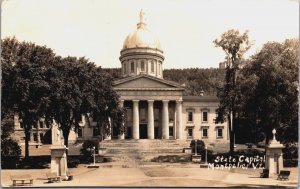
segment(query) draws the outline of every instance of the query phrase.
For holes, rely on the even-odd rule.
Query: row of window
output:
[[[146,70],[146,65],[145,67],[146,62],[143,60],[140,61],[141,72],[145,72]],[[129,65],[130,65],[130,68],[129,69],[130,73],[134,73],[135,69],[135,62],[133,61],[131,61]],[[151,61],[151,68],[150,66],[151,73],[154,73],[155,71],[155,66],[154,61]],[[127,68],[127,63],[124,63],[123,69],[124,74],[128,73]],[[161,61],[158,65],[157,63],[158,69],[158,73],[161,73]]]
[[[223,137],[223,127],[217,127],[216,130],[216,138],[218,139],[222,139]],[[208,139],[208,127],[202,127],[201,131],[201,135],[202,139]],[[189,127],[187,130],[187,135],[188,139],[193,139],[194,137],[194,129],[193,127]],[[94,127],[93,130],[93,137],[100,135],[100,131],[98,127]],[[173,136],[174,132],[173,127],[169,127],[169,136]],[[78,128],[78,137],[83,137],[82,128]]]
[[[208,137],[208,129],[210,128],[206,127],[203,127],[201,130],[201,136],[203,139],[207,139]],[[219,139],[223,138],[223,128],[221,127],[217,127],[216,130],[216,138]],[[194,133],[193,135],[194,129],[195,128],[189,127],[187,130],[188,138],[190,139],[194,138]]]
[[[193,122],[194,120],[194,112],[192,111],[188,111],[187,122]],[[202,114],[202,122],[208,122],[208,112],[207,111],[203,111]]]

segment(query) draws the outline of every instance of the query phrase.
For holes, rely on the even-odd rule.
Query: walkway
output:
[[[237,187],[274,186],[297,187],[297,168],[287,169],[291,171],[290,180],[286,181],[279,181],[274,178],[269,178],[263,179],[258,177],[261,170],[256,169],[256,170],[251,169],[245,170],[240,169],[224,170],[209,170],[205,168],[199,168],[199,164],[178,164],[180,163],[168,164],[151,163],[143,164],[120,164],[120,162],[113,162],[100,164],[100,168],[96,169],[90,169],[85,167],[85,165],[79,165],[79,168],[70,169],[70,171],[74,176],[74,180],[70,181],[63,181],[60,183],[47,183],[46,174],[51,169],[45,169],[1,170],[2,186],[7,187],[11,186],[10,175],[31,174],[34,179],[34,186],[37,187],[72,186],[116,186],[134,186],[138,187],[145,186],[152,186],[161,187],[165,186],[190,187],[226,187],[233,186]]]

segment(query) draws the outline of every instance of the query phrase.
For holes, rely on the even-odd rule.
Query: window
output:
[[[153,74],[154,70],[154,63],[155,62],[151,61],[151,71]]]
[[[99,135],[100,135],[100,131],[98,127],[94,127],[93,130],[93,137],[95,137]]]
[[[188,122],[193,122],[193,113],[194,112],[190,111],[188,113]]]
[[[145,71],[145,64],[143,60],[141,63],[141,71]]]
[[[146,121],[146,110],[147,109],[143,108],[141,110],[140,108],[140,113],[141,121]]]
[[[44,128],[44,122],[40,121],[39,122],[40,128]]]
[[[32,126],[35,128],[37,128],[37,123],[36,123]]]
[[[208,122],[208,112],[206,111],[204,112],[202,112],[202,122]]]
[[[132,115],[133,117],[132,113],[132,109],[127,109],[127,115],[126,117],[127,121],[130,121],[128,122],[132,121]]]
[[[188,137],[189,139],[193,138],[193,128],[188,128]]]
[[[78,129],[78,137],[82,137],[83,135],[82,128],[80,126]]]
[[[33,140],[36,141],[37,141],[37,133],[33,133]]]
[[[158,67],[158,75],[160,75],[161,71],[161,64],[159,62]]]
[[[125,62],[123,65],[124,72],[123,70],[124,75],[125,74],[127,73],[126,66],[127,66]]]
[[[131,73],[134,73],[134,62],[131,62]]]
[[[169,127],[169,136],[173,136],[174,135],[173,131],[174,131],[173,127]]]
[[[159,121],[159,109],[154,109],[154,121],[157,122]]]
[[[202,138],[208,138],[208,128],[202,128]]]
[[[43,133],[38,134],[40,135],[40,140],[43,141],[44,141],[44,137]]]
[[[217,138],[223,138],[223,128],[219,128],[221,127],[217,128]]]
[[[175,113],[173,108],[169,109],[169,122],[173,122],[174,121],[174,117]]]

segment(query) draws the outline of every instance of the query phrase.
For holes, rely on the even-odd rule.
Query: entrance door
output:
[[[159,129],[158,131],[158,127],[154,127],[154,138],[157,139],[159,138],[158,133]]]
[[[128,139],[132,139],[132,128],[131,127],[127,127],[126,129],[126,133],[125,138]]]
[[[147,124],[140,124],[139,135],[140,133],[140,139],[147,139]]]

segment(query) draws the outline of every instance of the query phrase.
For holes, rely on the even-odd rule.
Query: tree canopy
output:
[[[299,39],[288,39],[283,42],[269,42],[264,45],[260,51],[251,57],[250,63],[243,68],[241,72],[243,79],[243,81],[240,86],[243,100],[243,112],[245,117],[255,119],[254,124],[266,135],[266,142],[273,137],[271,132],[273,128],[277,128],[278,137],[280,141],[285,142],[297,141],[298,137],[298,93],[299,85],[298,81],[299,59],[298,55],[299,43]]]
[[[231,29],[226,32],[222,34],[221,38],[214,40],[216,47],[221,47],[226,54],[226,58],[227,60],[225,65],[226,69],[226,74],[224,80],[224,85],[218,89],[218,96],[220,100],[219,106],[217,110],[218,115],[216,121],[218,122],[222,122],[227,118],[229,128],[230,144],[230,152],[233,153],[234,149],[235,127],[236,122],[237,118],[238,108],[237,102],[238,98],[237,83],[238,69],[243,57],[243,54],[251,47],[251,43],[248,37],[248,30],[241,35],[238,30]]]
[[[1,100],[3,117],[6,112],[13,111],[18,114],[25,133],[25,157],[29,156],[28,143],[32,126],[43,116],[48,123],[56,121],[63,132],[66,147],[68,144],[68,137],[71,129],[77,129],[81,120],[83,115],[93,114],[94,118],[101,117],[101,119],[95,119],[98,123],[108,119],[109,116],[113,116],[118,109],[118,97],[112,86],[112,78],[102,70],[101,67],[97,67],[87,59],[83,57],[79,58],[69,56],[64,58],[56,55],[52,50],[46,47],[27,42],[20,42],[14,38],[7,38],[2,40],[2,44],[3,48],[1,54],[3,79],[2,80],[2,98]]]

